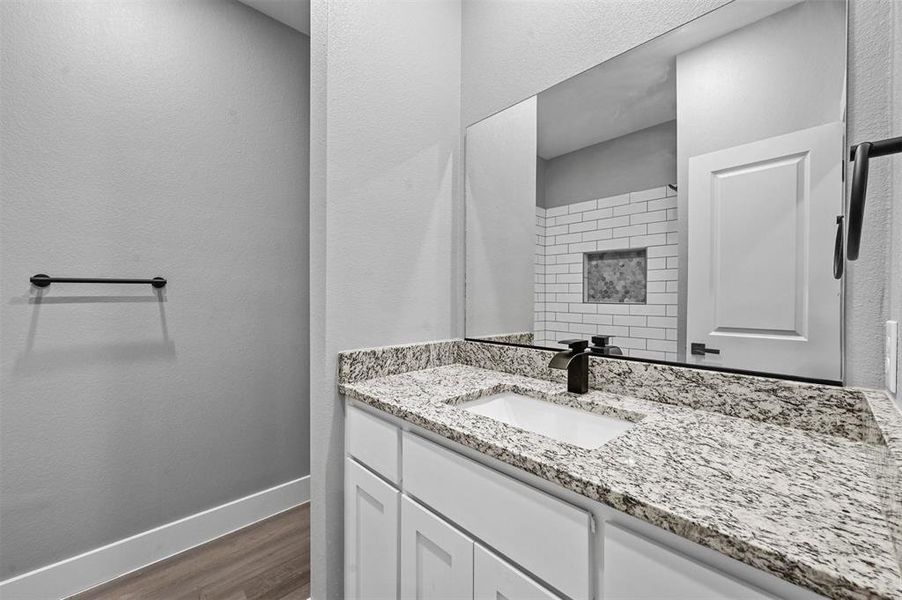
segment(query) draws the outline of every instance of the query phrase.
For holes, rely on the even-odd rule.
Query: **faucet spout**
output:
[[[588,357],[590,353],[587,340],[566,340],[559,342],[570,346],[569,350],[556,353],[552,358],[549,364],[550,368],[566,370],[568,375],[568,392],[582,394],[588,392]]]
[[[569,350],[556,353],[552,358],[549,364],[550,369],[551,368],[564,370],[568,368],[570,363],[575,357],[574,353]]]

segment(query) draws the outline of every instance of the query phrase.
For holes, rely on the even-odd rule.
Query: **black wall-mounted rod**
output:
[[[902,152],[902,136],[873,142],[862,142],[850,148],[850,159],[855,161],[851,185],[848,219],[848,228],[846,244],[847,259],[851,261],[857,260],[859,254],[867,189],[869,163],[870,159]]]
[[[134,279],[112,278],[83,278],[61,277],[51,277],[45,274],[36,274],[30,278],[30,282],[34,285],[41,288],[49,286],[52,283],[95,283],[118,284],[149,284],[156,288],[161,288],[167,285],[167,279],[160,277],[155,277],[151,279]]]
[[[874,158],[902,152],[902,136],[874,142],[865,142],[870,145],[869,154],[869,158]],[[857,146],[850,147],[850,160],[856,160],[856,150]]]
[[[847,249],[847,258],[851,261],[857,260],[859,253],[868,180],[869,162],[871,143],[867,142],[860,144],[852,150],[856,158],[852,176],[848,218]]]
[[[835,279],[841,279],[844,271],[844,236],[843,225],[844,217],[840,215],[836,217],[836,222],[837,226],[835,238],[834,257],[833,270]]]

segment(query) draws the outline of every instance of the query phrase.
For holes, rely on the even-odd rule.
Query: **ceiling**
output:
[[[677,55],[796,4],[800,0],[757,0],[752,2],[734,2],[543,91],[538,96],[538,156],[548,159],[662,123],[676,118],[676,87],[675,64]]]
[[[238,0],[245,4],[309,36],[310,32],[310,0]]]

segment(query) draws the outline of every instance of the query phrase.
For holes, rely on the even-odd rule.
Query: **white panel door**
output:
[[[473,598],[473,541],[447,523],[403,495],[401,505],[401,597],[405,599],[428,600],[456,600]]]
[[[604,524],[604,565],[603,584],[605,600],[774,600],[774,598],[755,588],[630,531],[609,523]]]
[[[400,492],[377,477],[348,457],[345,464],[346,474],[345,499],[345,597],[349,599],[396,599],[398,595],[398,566],[399,504]]]
[[[531,579],[526,575],[490,551],[476,543],[474,553],[474,599],[482,600],[560,600],[560,597],[552,593]]]
[[[688,283],[686,356],[689,362],[833,380],[841,380],[840,329],[840,282],[833,278],[833,250],[837,215],[842,213],[843,124],[832,123],[689,158],[688,221]],[[691,344],[700,343],[720,354],[693,355]]]

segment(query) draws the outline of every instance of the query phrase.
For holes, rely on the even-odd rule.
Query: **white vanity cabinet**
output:
[[[398,536],[400,492],[352,459],[347,457],[345,464],[345,597],[349,599],[384,599],[397,598],[398,580]]]
[[[351,599],[453,599],[664,600],[692,598],[699,600],[822,600],[820,596],[601,504],[532,477],[533,486],[516,477],[517,471],[502,464],[495,469],[481,462],[477,453],[464,450],[476,460],[417,434],[411,425],[361,409],[348,402],[345,510],[345,597]]]
[[[633,532],[608,522],[604,527],[604,541],[605,575],[603,579],[603,598],[613,600],[684,600],[688,598],[695,600],[722,600],[726,598],[737,600],[774,600],[774,596],[768,595],[748,585]]]
[[[397,487],[400,481],[400,447],[401,433],[398,427],[376,416],[349,406],[346,419],[346,450],[348,454]]]
[[[403,495],[401,502],[400,598],[415,598],[419,600],[443,600],[463,598],[479,600],[562,600],[561,596],[555,595],[488,549],[473,541],[470,537],[408,497]]]
[[[401,572],[400,586],[402,598],[415,598],[419,600],[443,600],[451,598],[473,599],[473,540],[407,497],[403,497],[401,504]]]
[[[593,597],[594,545],[594,527],[592,515],[583,510],[414,434],[404,432],[402,446],[402,479],[404,492],[414,497],[520,566],[574,600],[589,600]]]
[[[556,595],[535,582],[526,575],[481,545],[475,543],[474,550],[474,584],[473,597],[477,600],[497,600],[501,599],[534,600],[562,600],[561,596]]]
[[[351,599],[415,598],[420,599],[550,599],[571,597],[575,600],[588,600],[592,597],[591,570],[592,521],[590,514],[417,436],[403,433],[394,424],[349,405],[347,419],[345,514],[345,597]],[[545,576],[552,585],[571,590],[569,595],[557,595],[534,579]],[[516,567],[502,555],[530,565],[531,574]],[[477,537],[492,548],[474,542]]]

